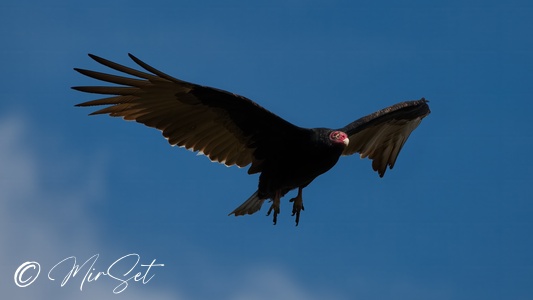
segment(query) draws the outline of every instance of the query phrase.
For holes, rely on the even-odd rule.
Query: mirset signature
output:
[[[48,272],[48,279],[52,281],[61,280],[61,288],[80,277],[79,284],[80,291],[83,291],[85,283],[91,283],[106,277],[118,282],[117,286],[113,290],[114,295],[121,293],[128,287],[130,283],[139,282],[146,285],[155,275],[155,269],[159,267],[164,267],[164,264],[156,264],[156,259],[154,259],[148,264],[140,264],[141,258],[139,254],[133,253],[122,256],[113,262],[106,268],[100,268],[97,264],[100,254],[95,254],[80,264],[75,256],[68,257],[55,264]],[[41,267],[39,263],[34,261],[27,261],[18,267],[14,275],[15,284],[20,287],[26,287],[32,284],[38,278],[41,271]]]

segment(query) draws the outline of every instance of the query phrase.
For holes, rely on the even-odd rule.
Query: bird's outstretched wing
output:
[[[248,173],[261,172],[261,153],[270,153],[269,147],[275,147],[304,129],[295,126],[244,97],[221,90],[179,80],[157,70],[130,54],[130,58],[149,73],[130,68],[90,54],[92,59],[105,66],[133,77],[127,77],[75,68],[79,73],[102,81],[120,85],[118,86],[80,86],[72,88],[79,91],[111,96],[105,98],[81,103],[76,106],[108,106],[90,114],[103,114],[135,121],[160,130],[171,145],[177,145],[194,151],[198,151],[211,159],[229,166],[234,165],[242,167],[252,164]]]
[[[399,153],[412,131],[419,125],[422,119],[430,113],[430,110],[426,100],[424,98],[414,101],[408,101],[396,104],[359,119],[338,130],[344,131],[348,135],[350,142],[344,151],[342,155],[350,155],[356,153],[360,153],[361,158],[367,157],[373,160],[372,165],[373,169],[382,177],[384,176],[387,166],[392,169],[395,163]]]

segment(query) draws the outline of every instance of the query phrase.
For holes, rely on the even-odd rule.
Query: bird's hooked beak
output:
[[[345,145],[346,146],[350,145],[349,144],[349,139],[347,136],[343,141],[343,142]]]

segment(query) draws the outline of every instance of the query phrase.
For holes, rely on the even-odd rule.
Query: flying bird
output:
[[[169,143],[203,154],[212,161],[231,166],[245,167],[249,165],[248,174],[260,173],[258,188],[245,202],[230,213],[236,216],[256,213],[266,199],[272,202],[267,215],[273,214],[274,225],[280,210],[280,199],[291,190],[298,189],[297,196],[289,201],[293,203],[292,213],[297,226],[303,206],[302,190],[317,177],[331,169],[343,155],[359,153],[361,158],[372,159],[372,168],[383,178],[387,168],[392,169],[403,146],[411,133],[430,112],[426,99],[401,102],[356,120],[340,129],[298,127],[262,107],[248,98],[219,89],[187,82],[170,76],[152,67],[130,54],[130,58],[145,70],[141,71],[89,54],[96,62],[122,73],[122,76],[75,68],[80,74],[120,86],[78,86],[72,88],[83,92],[108,95],[104,98],[77,104],[76,106],[105,106],[90,115],[104,114],[138,122],[160,130]]]

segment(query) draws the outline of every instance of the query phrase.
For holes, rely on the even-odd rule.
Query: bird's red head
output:
[[[348,146],[349,142],[349,138],[348,138],[347,134],[341,131],[332,131],[329,136],[329,140],[330,139],[332,143],[336,143],[343,144],[346,146]]]

